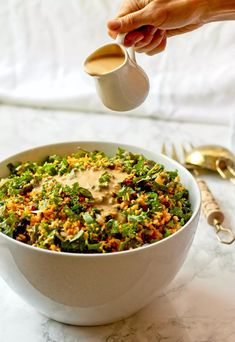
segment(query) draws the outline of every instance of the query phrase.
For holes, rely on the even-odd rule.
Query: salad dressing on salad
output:
[[[192,212],[188,191],[180,181],[177,170],[167,171],[164,166],[146,158],[142,155],[129,152],[120,147],[114,156],[109,156],[101,151],[92,151],[78,150],[74,154],[62,156],[54,155],[48,156],[43,162],[25,162],[8,165],[10,173],[8,177],[0,180],[0,232],[20,242],[36,247],[58,252],[83,253],[110,253],[136,248],[159,241],[175,233],[190,219]]]
[[[117,210],[112,200],[112,193],[121,189],[120,184],[123,180],[129,176],[126,172],[122,172],[121,170],[108,170],[107,173],[105,169],[101,170],[88,169],[75,172],[71,174],[62,176],[55,176],[56,180],[63,185],[71,186],[77,182],[82,187],[90,191],[94,199],[94,205],[102,211],[102,213],[106,213],[112,210],[117,212]],[[103,181],[101,180],[103,175]]]

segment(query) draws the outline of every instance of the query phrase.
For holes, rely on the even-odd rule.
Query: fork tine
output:
[[[180,160],[177,154],[176,149],[174,144],[172,144],[172,151],[171,155],[172,159],[176,160],[176,161],[180,162]]]
[[[187,151],[184,145],[182,145],[183,157],[184,157],[184,161],[186,160],[186,157],[187,157]],[[191,144],[190,144],[191,145]],[[191,147],[191,146],[190,147]]]
[[[165,142],[164,142],[161,147],[161,153],[167,156],[168,155],[173,159],[180,163],[182,163],[182,159],[184,164],[188,151],[188,150],[184,145],[183,143],[181,146],[182,152],[182,156],[181,153],[178,153],[176,147],[174,143],[171,143],[171,151],[167,151],[166,144]],[[189,143],[188,145],[190,146],[189,150],[193,148],[193,144]]]
[[[188,144],[191,150],[192,148],[193,150],[194,146],[190,141]]]
[[[162,154],[167,155],[166,146],[164,142],[162,145],[161,152]]]

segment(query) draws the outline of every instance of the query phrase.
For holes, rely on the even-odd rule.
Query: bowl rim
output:
[[[72,145],[77,144],[77,145],[85,143],[90,144],[116,145],[117,147],[126,148],[127,150],[132,148],[142,150],[138,153],[153,153],[157,156],[159,156],[171,163],[177,170],[181,169],[191,180],[194,185],[197,194],[196,195],[197,200],[195,204],[195,208],[191,217],[188,222],[177,231],[171,235],[161,240],[155,242],[151,244],[144,245],[137,248],[121,251],[109,253],[94,253],[90,254],[82,253],[58,252],[53,251],[36,247],[23,243],[12,238],[0,232],[0,237],[2,237],[14,245],[34,251],[37,253],[47,253],[45,254],[61,257],[65,256],[69,257],[90,258],[114,257],[123,255],[136,253],[145,251],[165,243],[181,233],[194,221],[200,210],[201,206],[201,195],[200,190],[195,178],[183,165],[171,158],[161,153],[155,152],[153,150],[144,148],[134,145],[109,141],[86,140],[70,141],[65,141],[35,146],[31,148],[23,150],[4,159],[0,161],[0,168],[2,163],[6,163],[10,160],[19,156],[20,157],[26,153],[35,151],[45,148],[56,147],[62,145]],[[0,247],[1,249],[1,242]]]

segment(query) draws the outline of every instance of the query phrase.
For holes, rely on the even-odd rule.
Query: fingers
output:
[[[124,45],[127,47],[129,47],[133,45],[137,45],[136,44],[144,39],[144,34],[142,32],[138,31],[133,31],[126,35],[124,42]]]
[[[139,42],[134,42],[136,43],[130,44],[135,46],[135,51],[137,52],[150,54],[153,50],[156,53],[161,51],[165,48],[166,42],[166,31],[160,30],[156,28],[151,28],[151,32],[149,28],[149,30],[145,30],[145,32],[150,33],[150,34],[145,35],[144,38],[139,40]],[[143,32],[142,29],[141,32]]]
[[[151,56],[155,54],[157,54],[164,51],[166,47],[167,43],[167,39],[166,35],[165,35],[162,40],[161,42],[158,46],[147,52],[145,53],[150,56]]]
[[[168,33],[164,30],[160,30],[152,26],[146,26],[136,31],[131,32],[126,35],[124,43],[126,47],[129,47],[133,45],[135,46],[135,50],[136,52],[145,53],[149,55],[153,55],[161,52],[165,49],[167,40]],[[112,38],[116,38],[117,34],[115,36],[111,33]]]
[[[128,14],[122,17],[117,18],[117,19],[110,20],[107,25],[109,30],[112,31],[121,32],[123,33],[132,31],[137,29],[145,25],[151,25],[152,23],[152,16],[146,8],[139,10]]]
[[[145,37],[135,45],[136,51],[141,52],[145,52],[150,48],[155,47],[160,43],[162,39],[165,34],[165,31],[160,30],[156,28],[153,31],[152,29],[152,34],[145,35]]]
[[[156,27],[149,25],[145,25],[136,31],[142,34],[143,34],[143,39],[138,43],[138,47],[143,47],[149,44],[152,40],[154,36],[158,29]],[[137,47],[136,43],[135,46]]]
[[[150,25],[146,25],[137,30],[129,32],[126,36],[125,39],[125,45],[128,46],[135,45],[142,37],[143,41],[142,42],[143,46],[146,45],[151,42],[152,39],[157,29],[156,27]],[[108,34],[109,34],[111,38],[115,39],[116,38],[118,33],[116,31],[108,30]]]
[[[138,31],[133,31],[126,35],[125,39],[124,44],[126,47],[130,47],[130,46],[134,45],[143,39],[144,37],[143,33]],[[113,33],[113,31],[108,31],[109,34],[111,38],[116,39],[117,35],[117,33]]]
[[[150,25],[146,25],[148,26],[144,26],[137,30],[131,32],[126,35],[125,39],[124,44],[129,47],[129,46],[136,45],[138,41],[139,42],[140,42],[139,44],[145,45],[152,40],[154,34],[157,30],[158,29]]]

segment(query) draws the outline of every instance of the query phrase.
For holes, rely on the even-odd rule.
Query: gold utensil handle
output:
[[[202,201],[202,208],[203,212],[207,219],[208,224],[213,225],[214,225],[215,220],[216,220],[221,223],[222,223],[224,219],[224,215],[220,209],[218,204],[216,200],[207,185],[202,179],[198,178],[197,177],[197,182],[201,191]]]
[[[196,178],[197,182],[201,191],[202,201],[202,208],[203,212],[207,219],[208,224],[209,224],[215,227],[217,239],[222,243],[227,244],[232,244],[235,240],[235,236],[231,229],[223,227],[222,223],[224,219],[224,215],[219,206],[213,195],[205,182],[201,179],[197,177]]]

